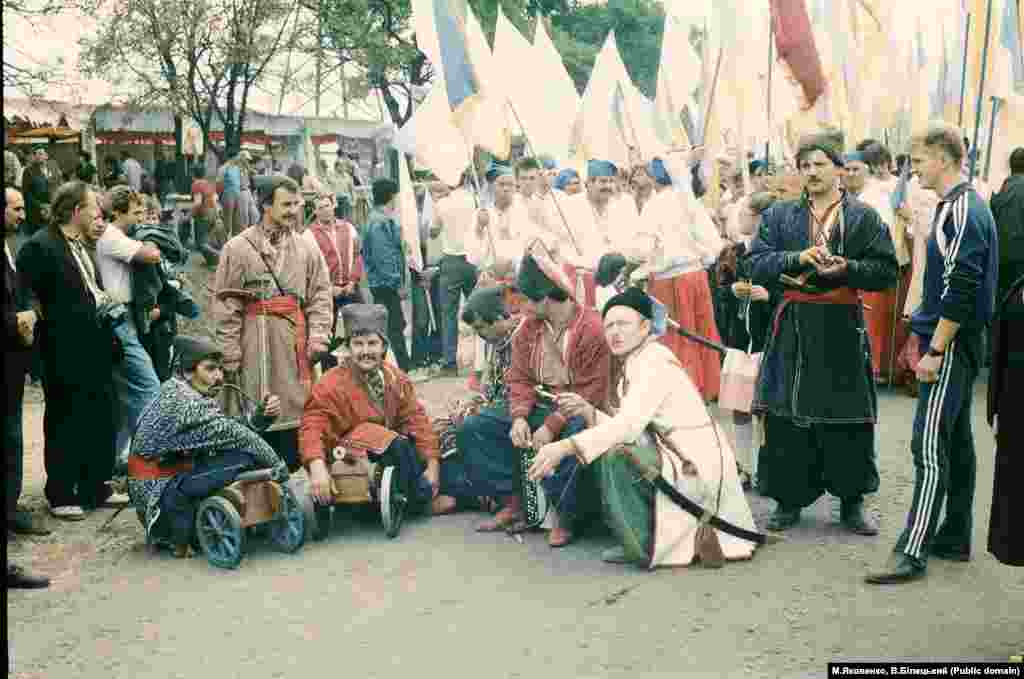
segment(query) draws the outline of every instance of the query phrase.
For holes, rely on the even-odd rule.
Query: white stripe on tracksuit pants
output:
[[[982,344],[980,333],[972,333],[965,337],[958,336],[947,346],[937,382],[921,385],[911,445],[915,471],[914,495],[906,526],[894,550],[919,559],[925,559],[933,540],[947,548],[959,551],[970,549],[976,461],[971,419],[971,411],[974,383],[980,367]],[[942,529],[935,533],[944,498],[946,502],[946,516]]]

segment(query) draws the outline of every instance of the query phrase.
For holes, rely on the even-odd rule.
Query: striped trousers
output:
[[[912,503],[905,528],[894,550],[925,561],[930,546],[969,552],[971,541],[976,469],[976,457],[971,420],[974,381],[980,371],[983,347],[981,333],[959,333],[946,349],[938,379],[935,383],[921,384],[911,444],[915,473],[915,485]],[[937,528],[940,512],[945,501],[945,517],[941,528]],[[922,339],[922,356],[927,350],[927,343]]]

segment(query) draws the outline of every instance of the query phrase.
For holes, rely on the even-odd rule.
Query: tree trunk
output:
[[[183,140],[183,122],[180,114],[175,114],[174,119],[175,159],[175,187],[177,193],[189,193],[189,185],[185,160],[182,150]]]

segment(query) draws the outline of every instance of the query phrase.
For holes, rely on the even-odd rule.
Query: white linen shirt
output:
[[[109,224],[97,244],[97,261],[105,291],[113,301],[129,304],[132,300],[132,271],[131,262],[142,247],[143,243],[128,237],[116,224]]]

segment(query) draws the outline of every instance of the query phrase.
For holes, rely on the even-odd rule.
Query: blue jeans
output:
[[[116,440],[117,467],[121,468],[127,463],[128,447],[143,411],[159,394],[160,384],[151,358],[139,340],[134,321],[129,313],[128,318],[115,328],[115,332],[123,347],[123,360],[114,367],[112,379],[117,399],[119,415]]]

